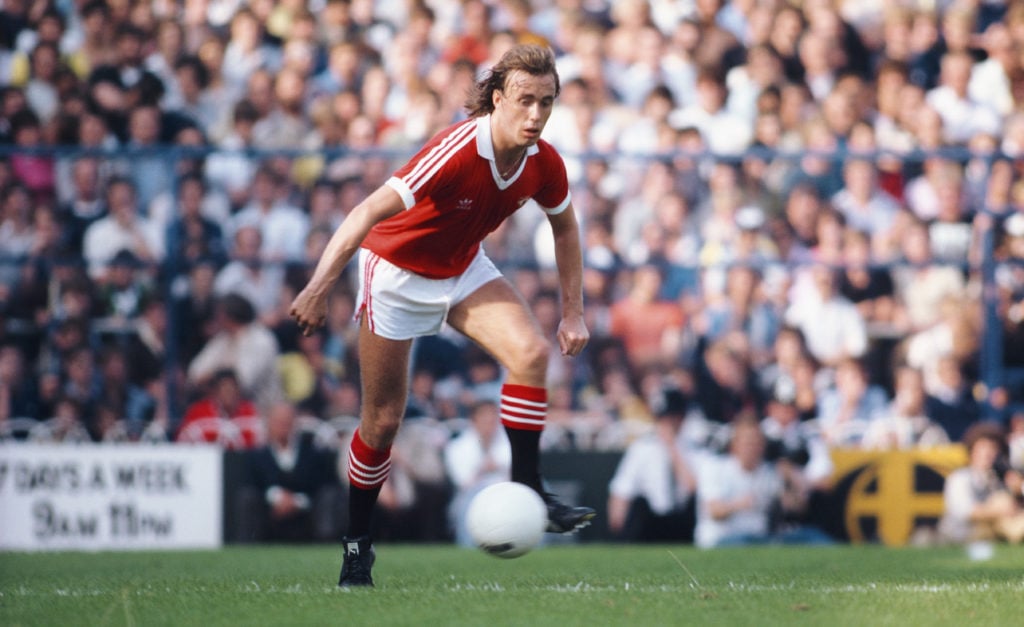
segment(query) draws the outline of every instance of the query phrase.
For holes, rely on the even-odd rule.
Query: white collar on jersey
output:
[[[493,163],[496,159],[490,129],[490,114],[477,118],[477,150],[479,155]],[[535,144],[528,147],[526,154],[528,156],[536,154],[540,151]]]

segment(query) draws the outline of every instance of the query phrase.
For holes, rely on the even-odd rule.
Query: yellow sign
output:
[[[862,522],[873,521],[879,540],[890,547],[905,544],[913,533],[916,520],[920,518],[940,518],[943,512],[942,482],[950,472],[966,464],[967,460],[966,450],[960,444],[926,449],[898,451],[832,450],[832,457],[834,465],[833,486],[841,491],[848,485],[844,501],[844,523],[851,542],[862,542],[870,539],[865,533]]]

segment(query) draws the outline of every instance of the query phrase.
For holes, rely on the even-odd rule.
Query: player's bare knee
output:
[[[383,448],[390,444],[396,436],[401,423],[401,413],[389,412],[374,412],[364,416],[360,426],[360,433],[363,440],[370,446],[374,448]]]
[[[546,369],[552,345],[544,339],[537,337],[525,342],[518,346],[511,357],[508,367],[512,372],[521,373],[532,373]]]

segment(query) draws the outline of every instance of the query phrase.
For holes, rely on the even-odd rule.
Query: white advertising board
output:
[[[0,549],[27,550],[102,550],[216,548],[222,544],[222,451],[214,445],[41,445],[22,443],[0,444]]]

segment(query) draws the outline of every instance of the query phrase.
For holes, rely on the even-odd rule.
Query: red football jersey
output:
[[[436,279],[449,278],[463,273],[476,254],[483,239],[532,197],[547,213],[556,214],[567,208],[571,198],[564,163],[553,147],[542,139],[529,149],[519,169],[506,180],[496,170],[488,115],[458,123],[440,132],[386,183],[403,198],[406,210],[376,225],[364,240],[363,246],[396,265],[426,277]]]

